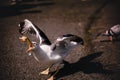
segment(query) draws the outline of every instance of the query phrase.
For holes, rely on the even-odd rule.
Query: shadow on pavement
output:
[[[24,14],[31,13],[41,13],[42,11],[38,9],[39,10],[27,10],[33,8],[34,8],[38,6],[44,6],[53,5],[56,3],[49,1],[45,1],[43,2],[39,3],[41,2],[35,3],[27,3],[27,4],[23,2],[20,2],[24,4],[21,4],[12,5],[4,6],[0,6],[0,12],[1,10],[0,14],[0,18],[8,17],[13,16]]]
[[[65,64],[63,68],[61,69],[60,70],[56,76],[57,79],[61,77],[62,77],[73,74],[80,71],[84,72],[85,74],[96,73],[107,74],[111,74],[112,72],[112,71],[104,69],[102,64],[99,62],[93,62],[92,60],[100,56],[102,56],[100,55],[104,52],[98,52],[94,53],[82,58],[77,62],[75,63],[71,63],[71,64],[67,62],[64,62],[64,64]]]

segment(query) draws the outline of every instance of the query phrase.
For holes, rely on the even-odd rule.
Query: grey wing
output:
[[[55,50],[61,50],[66,49],[66,42],[64,41],[56,41],[51,45],[51,49],[54,51]]]
[[[119,24],[114,26],[110,29],[115,33],[118,34],[120,34],[120,25]]]

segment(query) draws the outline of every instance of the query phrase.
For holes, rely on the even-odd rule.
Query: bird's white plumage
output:
[[[67,38],[65,37],[61,38],[59,37],[58,36],[57,41],[62,41]]]
[[[63,35],[59,37],[51,44],[51,43],[45,34],[35,25],[30,21],[27,19],[24,20],[24,21],[19,24],[19,30],[20,34],[24,34],[29,33],[34,35],[39,39],[39,43],[35,42],[31,42],[29,39],[24,36],[23,38],[19,38],[23,40],[21,41],[27,41],[29,46],[28,50],[26,51],[31,51],[28,53],[32,52],[34,54],[32,54],[37,61],[40,62],[40,61],[44,63],[48,63],[50,65],[57,64],[55,63],[60,64],[63,60],[66,56],[67,56],[69,51],[74,48],[78,45],[80,44],[82,45],[84,44],[83,39],[75,35],[69,34]],[[51,66],[45,70],[40,73],[42,74],[48,74],[49,72],[49,70]],[[53,73],[53,76],[52,76],[47,80],[53,80],[53,77],[58,71],[56,71],[54,75]],[[28,40],[25,40],[26,39]]]
[[[40,61],[40,60],[49,62],[50,61],[54,61],[56,62],[62,60],[67,56],[68,52],[69,51],[73,48],[75,47],[73,46],[77,46],[79,42],[83,42],[81,38],[70,34],[64,35],[61,37],[61,36],[57,38],[57,40],[50,45],[50,43],[48,39],[44,33],[36,26],[30,21],[27,19],[25,19],[22,24],[19,24],[20,27],[19,32],[23,34],[29,33],[32,34],[36,35],[36,36],[40,41],[39,43],[35,42],[37,43],[33,43],[35,48],[31,51],[35,54],[33,55],[36,60],[39,61]]]

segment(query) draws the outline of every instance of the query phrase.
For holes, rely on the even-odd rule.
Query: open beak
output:
[[[18,38],[23,42],[26,42],[27,41],[27,37],[25,36],[23,36],[21,37]]]
[[[32,43],[26,36],[23,36],[18,38],[23,42],[27,42],[28,46],[28,50],[27,48],[26,52],[30,52],[31,51],[35,48]]]

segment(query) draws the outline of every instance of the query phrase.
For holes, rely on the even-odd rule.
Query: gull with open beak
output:
[[[32,52],[32,53],[34,57],[37,61],[41,61],[45,63],[49,63],[50,65],[47,69],[39,73],[42,74],[47,74],[45,75],[49,74],[50,69],[54,64],[58,64],[62,63],[62,62],[64,59],[69,53],[70,50],[71,52],[71,50],[79,45],[83,45],[84,43],[83,39],[82,38],[77,36],[78,35],[68,34],[60,36],[59,36],[52,44],[42,30],[40,29],[34,24],[29,20],[27,19],[23,20],[25,21],[20,22],[19,26],[19,30],[20,34],[22,34],[23,35],[28,33],[29,34],[35,35],[36,37],[39,41],[38,43],[36,42],[29,41],[31,40],[28,37],[24,36],[20,37],[19,39],[23,42],[27,42],[28,46],[27,53]],[[56,75],[59,70],[58,67],[60,66],[58,65],[57,68],[56,72],[48,79],[46,80],[54,80],[54,76]]]

